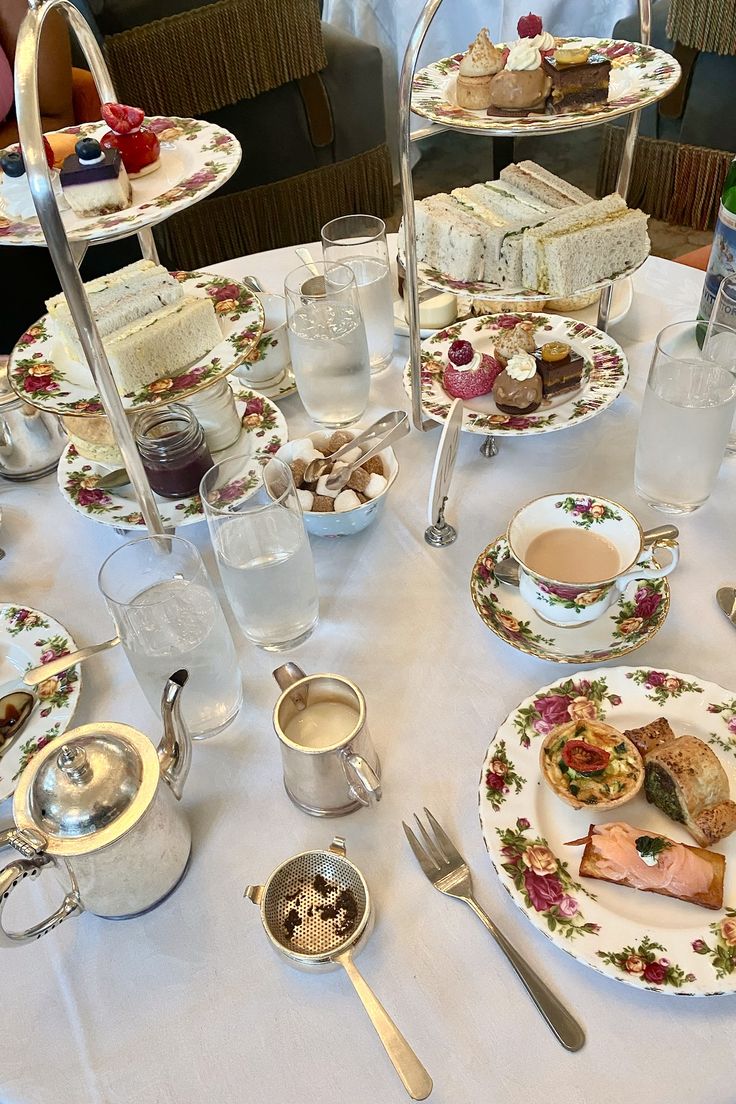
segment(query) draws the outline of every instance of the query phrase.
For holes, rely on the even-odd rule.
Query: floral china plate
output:
[[[156,224],[213,193],[231,177],[240,163],[242,152],[239,142],[231,133],[210,122],[186,118],[153,116],[144,121],[158,135],[161,149],[159,167],[154,171],[132,180],[132,205],[124,210],[100,216],[79,217],[65,203],[59,211],[69,240],[97,242],[131,235]],[[3,211],[0,206],[0,243],[7,245],[45,245],[45,239],[37,217],[19,220]],[[109,129],[103,121],[97,121],[64,128],[61,133],[98,138]]]
[[[622,666],[602,669],[562,679],[537,691],[514,709],[499,728],[487,752],[480,779],[479,812],[484,841],[502,885],[533,924],[575,959],[618,981],[658,992],[702,996],[736,992],[736,836],[727,837],[713,848],[727,856],[723,908],[715,911],[652,893],[646,893],[577,875],[583,847],[567,847],[568,842],[586,836],[590,822],[621,821],[693,845],[687,833],[639,794],[618,811],[598,812],[576,810],[559,799],[540,777],[539,752],[543,737],[557,725],[573,720],[602,720],[620,730],[641,726],[664,715],[677,735],[691,734],[706,742],[716,753],[729,778],[732,794],[736,793],[736,694],[717,685],[673,671]]]
[[[120,529],[134,530],[146,525],[131,485],[105,492],[97,487],[98,480],[114,469],[80,456],[71,442],[62,453],[57,470],[57,481],[63,497],[80,513],[100,523]],[[285,418],[271,400],[259,393],[241,388],[237,380],[230,380],[243,426],[238,440],[227,448],[213,454],[215,462],[239,455],[257,457],[273,454],[289,439]],[[200,496],[196,494],[182,499],[168,499],[153,495],[159,506],[161,519],[166,526],[179,527],[204,521],[204,514]]]
[[[597,104],[563,115],[536,113],[523,116],[488,116],[484,110],[471,110],[458,107],[455,91],[457,74],[463,53],[442,59],[418,71],[413,80],[411,107],[413,112],[447,128],[496,135],[559,133],[607,122],[658,101],[668,94],[679,82],[681,71],[678,62],[670,55],[653,47],[621,40],[571,37],[560,41],[588,47],[608,57],[612,64],[608,101],[604,104]]]
[[[42,683],[38,687],[39,700],[24,731],[4,755],[0,753],[0,802],[11,795],[21,772],[36,752],[69,727],[78,703],[81,687],[81,675],[77,666]],[[0,607],[0,683],[21,676],[26,670],[76,650],[77,645],[65,628],[46,614],[24,606],[3,603]]]
[[[297,390],[296,380],[291,366],[289,364],[280,380],[276,383],[258,384],[258,393],[275,402],[294,394]],[[234,374],[241,383],[247,385],[248,383],[246,375],[241,368],[236,370]]]
[[[264,323],[263,307],[257,296],[244,285],[232,279],[205,272],[178,272],[171,273],[182,284],[187,297],[212,298],[222,334],[221,342],[191,366],[176,376],[155,380],[138,391],[121,395],[125,410],[137,410],[179,400],[194,394],[233,371],[248,354],[260,337]],[[92,416],[102,414],[104,410],[87,365],[71,358],[62,343],[56,339],[53,325],[47,314],[21,336],[11,354],[9,380],[16,393],[31,404],[54,414]]]
[[[662,627],[669,611],[670,590],[667,578],[631,582],[620,598],[600,617],[589,624],[561,627],[546,622],[522,599],[519,588],[496,580],[493,566],[510,555],[505,537],[498,537],[478,556],[471,574],[471,595],[475,608],[484,624],[503,641],[520,651],[544,660],[561,663],[598,663],[621,658],[650,641]],[[650,552],[644,552],[638,566],[649,567],[656,563]],[[568,600],[550,595],[550,602]]]
[[[459,338],[469,341],[479,353],[493,353],[493,334],[505,325],[526,320],[535,324],[535,340],[538,347],[549,341],[564,341],[585,359],[581,385],[577,390],[546,401],[532,414],[515,415],[498,412],[491,394],[464,401],[462,429],[471,433],[516,436],[546,433],[564,429],[590,419],[608,407],[624,389],[629,375],[628,363],[622,348],[605,333],[579,320],[562,316],[527,312],[516,314],[495,314],[469,319],[439,331],[422,343],[421,389],[423,410],[431,418],[444,424],[454,399],[443,389],[442,379],[450,344]],[[411,395],[411,372],[408,363],[403,376],[406,393]]]

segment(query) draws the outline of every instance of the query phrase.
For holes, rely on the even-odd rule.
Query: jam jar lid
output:
[[[52,741],[36,755],[23,772],[14,796],[14,818],[19,828],[32,830],[43,835],[47,853],[70,854],[91,851],[112,842],[131,828],[149,806],[159,781],[159,763],[155,749],[147,737],[127,725],[103,722],[73,729]]]

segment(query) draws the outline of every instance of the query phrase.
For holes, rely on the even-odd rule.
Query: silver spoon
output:
[[[82,648],[44,664],[28,669],[19,679],[11,680],[0,687],[0,759],[10,749],[26,726],[38,701],[37,687],[47,679],[58,675],[96,654],[114,647],[120,643],[120,637],[116,636],[99,644]],[[7,740],[11,741],[3,746]]]
[[[519,574],[520,566],[518,560],[510,555],[494,566],[494,575],[498,581],[511,586],[519,587]],[[662,540],[675,540],[679,535],[679,531],[674,525],[663,525],[643,532],[643,546],[647,548]]]

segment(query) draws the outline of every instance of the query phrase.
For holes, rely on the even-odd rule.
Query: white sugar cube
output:
[[[361,458],[362,450],[358,447],[349,450],[345,453],[343,455],[337,463],[351,464]]]
[[[323,454],[316,449],[309,438],[293,440],[289,445],[292,460],[300,459],[306,464],[310,463],[312,460],[324,458]]]
[[[339,489],[332,489],[327,486],[328,475],[322,475],[317,482],[316,493],[318,495],[322,495],[330,498],[335,499],[339,493]]]
[[[335,512],[346,512],[361,506],[361,501],[356,493],[352,490],[343,490],[336,496],[334,504]]]
[[[304,489],[297,489],[296,493],[303,510],[307,511],[311,511],[313,506],[314,496],[311,491]]]
[[[379,495],[386,489],[388,482],[385,477],[376,473],[372,473],[363,492],[369,500],[375,498]]]

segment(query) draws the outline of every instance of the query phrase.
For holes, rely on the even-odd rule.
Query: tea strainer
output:
[[[276,869],[265,884],[247,886],[244,895],[259,907],[263,926],[273,946],[293,967],[309,972],[319,972],[344,967],[393,1065],[410,1097],[417,1100],[427,1099],[432,1089],[431,1078],[355,966],[353,956],[365,942],[373,926],[372,905],[367,885],[359,869],[347,859],[344,839],[336,836],[329,849],[307,851],[290,858]]]

